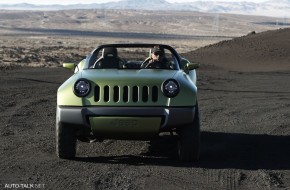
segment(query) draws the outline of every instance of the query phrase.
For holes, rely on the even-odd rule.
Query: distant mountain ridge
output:
[[[124,0],[117,2],[86,4],[82,4],[60,5],[57,4],[53,5],[36,5],[24,3],[20,4],[0,4],[0,9],[30,10],[56,10],[79,9],[128,9],[157,10],[196,11],[200,12],[221,13],[229,13],[251,15],[256,15],[278,17],[290,18],[290,0],[271,0],[261,3],[255,3],[246,1],[240,2],[231,1],[233,2],[216,1],[196,1],[184,3],[170,3],[165,0],[145,0],[141,1],[135,0]]]

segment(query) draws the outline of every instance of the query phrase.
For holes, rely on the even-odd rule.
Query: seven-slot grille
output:
[[[112,101],[117,103],[118,102],[123,102],[127,103],[132,101],[133,102],[157,102],[158,100],[158,87],[156,86],[145,86],[147,85],[141,86],[136,86],[138,85],[132,86],[121,86],[117,85],[113,86],[107,86],[109,85],[102,86],[96,85],[95,88],[95,93],[94,100],[97,102],[102,101],[107,102]]]

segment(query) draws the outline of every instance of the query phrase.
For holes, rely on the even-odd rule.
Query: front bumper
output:
[[[193,122],[195,113],[195,107],[79,107],[57,106],[57,122],[64,124],[69,125],[80,128],[84,128],[92,130],[95,133],[101,134],[105,138],[109,138],[111,132],[114,136],[123,132],[133,131],[136,129],[137,133],[130,133],[129,136],[136,136],[138,139],[138,133],[142,134],[150,136],[157,133],[171,130]],[[109,125],[112,123],[118,123],[118,126],[112,129]],[[134,126],[134,122],[140,122],[139,128]],[[146,121],[146,125],[142,124]],[[107,131],[104,133],[102,132]]]

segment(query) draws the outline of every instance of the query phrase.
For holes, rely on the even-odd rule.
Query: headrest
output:
[[[104,48],[102,54],[103,57],[117,57],[117,49],[113,47],[106,47],[108,48]]]

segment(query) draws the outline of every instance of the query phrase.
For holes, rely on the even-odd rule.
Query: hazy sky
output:
[[[75,4],[80,3],[84,4],[95,3],[103,3],[117,1],[121,1],[119,0],[0,0],[0,4],[11,4],[22,3],[41,4]],[[199,0],[202,1],[243,1],[258,2],[256,3],[265,1],[267,0]],[[166,0],[169,2],[190,2],[195,1],[197,0]]]

